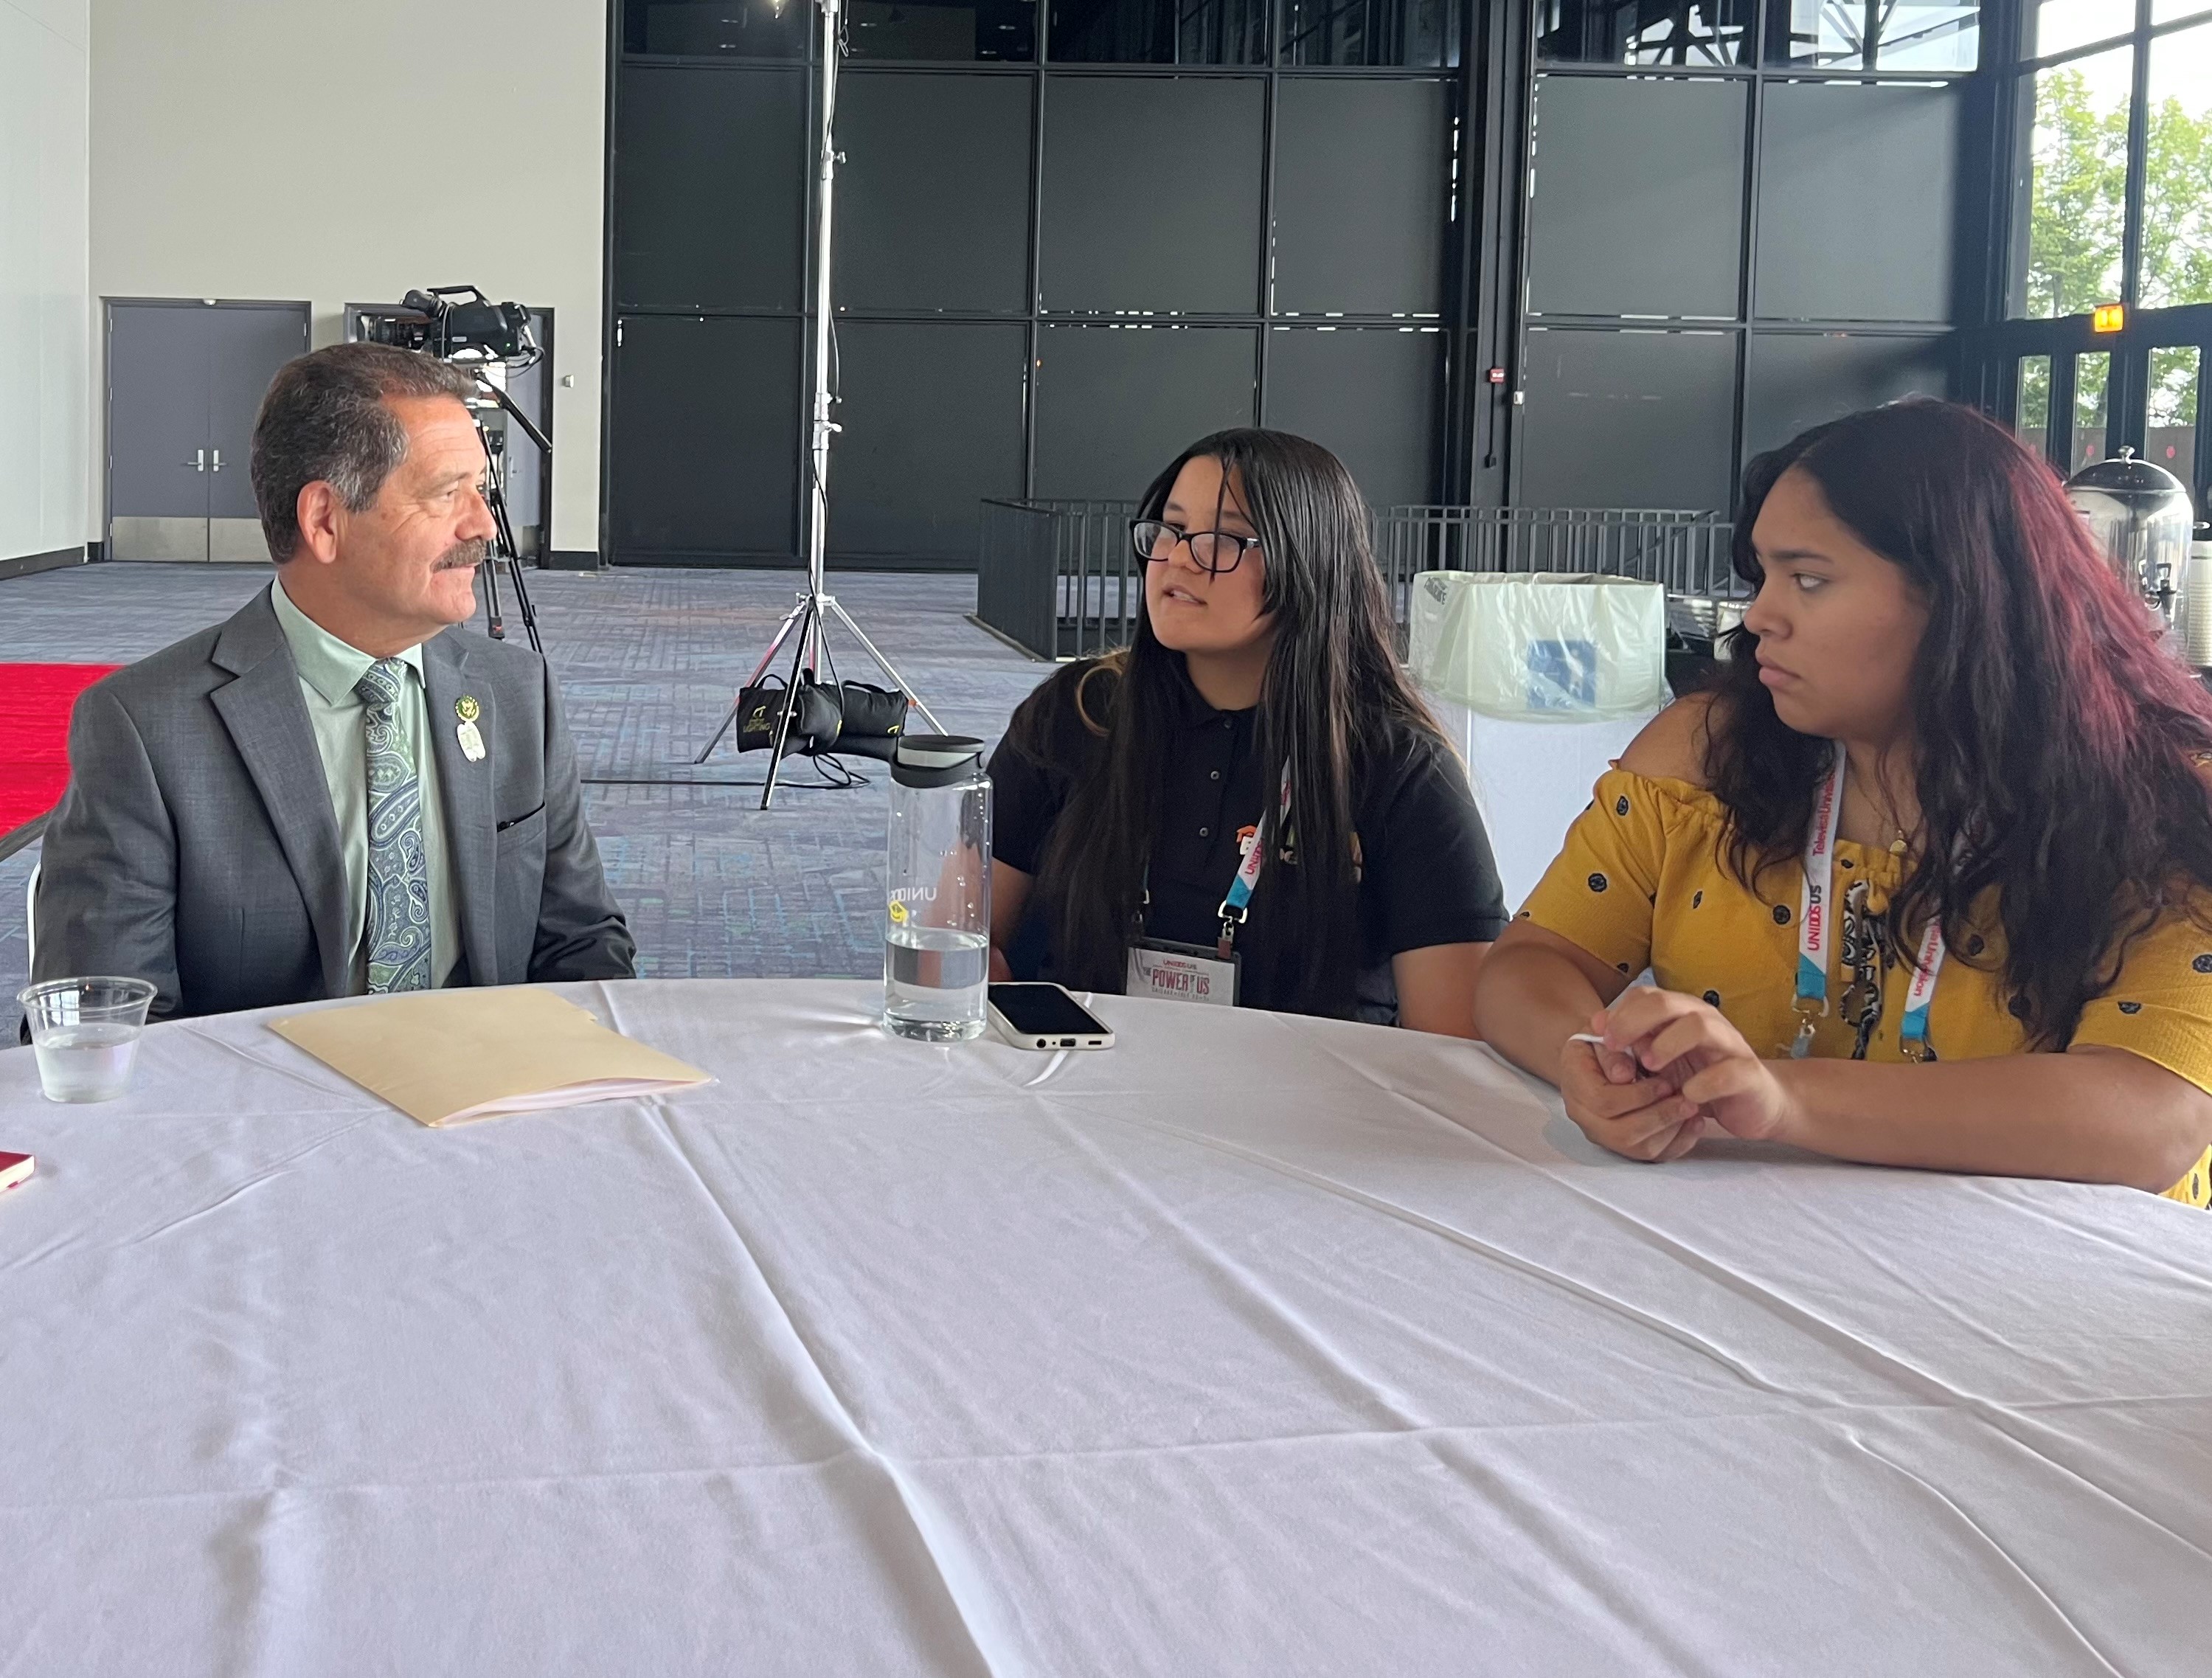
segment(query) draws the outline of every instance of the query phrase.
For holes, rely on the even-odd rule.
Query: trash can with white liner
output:
[[[1666,598],[1662,584],[1589,574],[1427,572],[1413,580],[1407,661],[1415,678],[1430,691],[1492,716],[1535,720],[1579,721],[1651,713],[1665,702]]]

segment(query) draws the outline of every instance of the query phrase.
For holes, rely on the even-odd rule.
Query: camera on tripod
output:
[[[504,387],[507,374],[538,365],[544,354],[533,331],[528,308],[516,301],[495,302],[475,285],[409,290],[397,307],[349,311],[354,339],[424,354],[472,374],[481,395],[469,404],[474,410],[498,410],[538,447],[550,470],[552,445],[545,432],[516,404]],[[543,647],[506,501],[507,437],[478,411],[475,415],[487,462],[486,496],[496,528],[483,572],[488,635],[504,640],[505,623],[500,599],[499,571],[505,568],[532,648],[542,654]]]
[[[367,341],[432,355],[441,361],[498,363],[522,368],[535,364],[542,354],[532,331],[528,309],[519,302],[493,302],[478,287],[466,286],[410,290],[397,310],[363,315],[361,330]]]

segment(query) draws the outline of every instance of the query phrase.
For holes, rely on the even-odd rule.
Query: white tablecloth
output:
[[[40,1154],[38,1178],[1,1199],[0,1671],[14,1674],[1298,1674],[2197,1675],[2212,1657],[2212,1218],[2128,1190],[1876,1171],[1744,1149],[1656,1170],[1600,1154],[1521,1079],[1474,1046],[1370,1028],[1106,999],[1118,1049],[1062,1056],[892,1043],[869,1024],[867,984],[690,982],[568,988],[626,1031],[715,1072],[719,1084],[668,1099],[422,1130],[242,1016],[154,1029],[131,1098],[89,1110],[43,1104],[28,1052],[0,1053],[0,1145]]]

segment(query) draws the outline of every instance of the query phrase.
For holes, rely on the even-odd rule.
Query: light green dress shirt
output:
[[[336,820],[347,888],[352,950],[351,994],[365,994],[367,988],[366,927],[368,864],[366,706],[354,689],[375,659],[324,629],[289,600],[280,578],[271,583],[271,603],[293,658],[318,746]],[[450,976],[460,949],[451,863],[435,754],[432,751],[420,646],[396,656],[412,672],[394,719],[421,784],[422,836],[428,869],[433,974],[441,985]]]

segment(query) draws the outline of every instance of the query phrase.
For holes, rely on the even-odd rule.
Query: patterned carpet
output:
[[[765,814],[756,808],[764,753],[738,757],[726,743],[707,766],[690,766],[792,603],[797,574],[652,569],[595,575],[530,572],[528,582],[587,781],[746,780],[756,787],[638,784],[586,785],[586,805],[616,895],[629,915],[644,976],[860,976],[881,972],[881,867],[886,799],[882,766],[860,764],[871,784],[844,792],[811,787],[811,766],[793,759],[788,792]],[[267,581],[265,568],[109,563],[0,581],[0,660],[130,661],[228,615]],[[833,573],[832,590],[949,730],[995,739],[1013,708],[1048,671],[967,622],[975,591],[971,576]],[[0,995],[10,999],[26,979],[25,889],[36,848],[0,862]],[[848,678],[883,682],[854,641],[836,631],[830,649]],[[507,600],[508,635],[520,639],[520,623]]]

